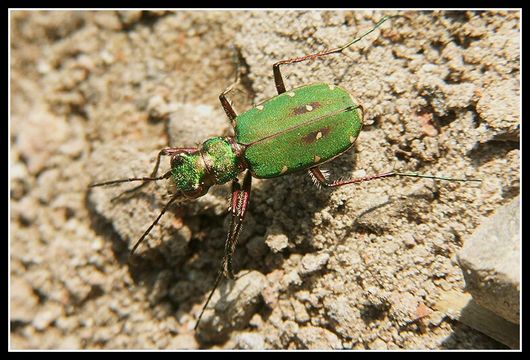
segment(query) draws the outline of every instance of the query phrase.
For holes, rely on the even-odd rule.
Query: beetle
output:
[[[196,148],[166,147],[159,152],[151,176],[113,180],[91,184],[90,187],[95,187],[137,181],[143,184],[125,192],[135,191],[152,181],[169,179],[172,190],[172,196],[158,216],[137,241],[131,251],[131,256],[163,215],[176,200],[195,199],[207,193],[210,187],[231,182],[231,198],[230,205],[231,221],[221,266],[211,291],[196,322],[196,329],[215,290],[224,277],[234,279],[232,258],[249,204],[252,178],[273,178],[306,170],[317,185],[330,188],[395,176],[418,177],[454,181],[481,181],[474,179],[461,179],[393,171],[353,179],[330,181],[319,166],[348,151],[354,144],[362,128],[365,109],[343,88],[334,84],[320,83],[300,86],[287,92],[279,66],[301,62],[341,52],[359,41],[372,32],[393,16],[385,16],[369,30],[343,46],[300,57],[282,60],[272,66],[277,95],[238,115],[226,95],[239,83],[239,71],[237,71],[236,80],[220,94],[219,100],[234,129],[235,136],[209,138]],[[170,157],[170,170],[161,176],[157,176],[162,155]],[[241,172],[245,173],[241,184],[238,178]]]

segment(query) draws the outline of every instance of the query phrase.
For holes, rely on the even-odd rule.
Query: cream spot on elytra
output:
[[[352,145],[355,141],[355,137],[354,136],[350,136],[349,139],[351,144],[352,142]]]
[[[335,85],[331,84],[328,85],[328,86],[330,90],[333,90],[337,87]]]
[[[315,163],[319,161],[320,161],[321,158],[317,155],[315,155],[314,160]]]
[[[282,174],[286,173],[288,169],[287,166],[283,166],[282,170],[281,170],[280,174]]]
[[[259,105],[255,107],[259,110],[263,110],[264,108],[264,106],[263,105]]]
[[[295,96],[295,92],[291,91],[287,93],[288,96],[293,97]]]
[[[319,131],[316,136],[317,141],[318,139],[322,138],[323,134],[322,136],[322,132]]]
[[[305,107],[307,111],[312,111],[313,109],[314,108],[310,105],[306,105]]]

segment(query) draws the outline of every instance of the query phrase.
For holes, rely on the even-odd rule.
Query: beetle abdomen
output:
[[[271,178],[313,167],[331,159],[350,148],[359,134],[362,124],[362,113],[347,91],[337,86],[325,84],[314,84],[295,89],[272,98],[237,117],[236,122],[236,142],[246,145],[245,158],[253,176],[260,178]]]

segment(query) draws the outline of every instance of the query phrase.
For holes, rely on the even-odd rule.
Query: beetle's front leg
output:
[[[234,277],[232,266],[232,258],[242,228],[242,224],[247,210],[250,198],[251,184],[251,179],[252,179],[250,171],[247,171],[244,178],[242,187],[237,180],[234,180],[232,184],[231,213],[231,222],[229,231],[225,245],[225,252],[222,264],[222,269],[224,276],[233,279]]]
[[[198,150],[197,148],[180,148],[166,147],[159,152],[154,168],[151,174],[151,177],[156,177],[158,170],[160,162],[162,156],[173,156],[177,154],[184,153],[188,153],[186,154],[192,153]]]
[[[111,202],[117,201],[123,197],[130,194],[134,193],[138,191],[145,186],[148,182],[153,181],[165,179],[169,178],[171,174],[170,170],[158,178],[157,175],[162,155],[163,156],[173,156],[180,153],[190,153],[198,150],[195,148],[180,148],[166,147],[158,152],[156,163],[150,175],[151,176],[138,178],[121,179],[98,183],[90,185],[92,187],[117,184],[120,183],[134,181],[141,181],[143,183],[131,189],[125,191],[120,194],[112,199]]]

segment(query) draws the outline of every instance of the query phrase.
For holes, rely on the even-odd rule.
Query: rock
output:
[[[29,282],[19,277],[12,277],[11,284],[11,305],[10,309],[11,321],[17,321],[25,323],[31,322],[35,314],[39,301],[32,288]]]
[[[302,324],[306,323],[310,321],[310,316],[307,311],[306,307],[299,301],[295,299],[294,298],[291,302],[295,315],[296,322],[300,324]]]
[[[251,257],[257,260],[265,255],[267,251],[267,246],[265,245],[264,238],[261,236],[254,236],[247,242],[246,247],[248,252]]]
[[[117,11],[117,15],[119,16],[121,22],[126,26],[130,26],[140,20],[142,16],[142,11],[138,10],[127,10],[125,11]]]
[[[28,172],[34,175],[51,166],[53,157],[61,146],[72,135],[66,119],[51,113],[43,106],[35,106],[25,119],[12,118],[14,126],[13,130],[16,135],[15,145],[26,160]]]
[[[166,117],[169,113],[169,108],[167,103],[164,98],[160,95],[153,95],[148,101],[147,105],[147,109],[146,109],[150,117],[155,118],[162,118]]]
[[[282,287],[282,279],[284,276],[284,272],[280,270],[274,270],[267,275],[267,279],[268,283],[262,292],[262,296],[265,303],[269,308],[275,308],[278,302],[279,294],[280,290]]]
[[[285,249],[288,245],[288,237],[284,234],[279,232],[279,229],[275,228],[269,228],[266,233],[265,238],[265,242],[272,252],[276,253],[280,252]]]
[[[501,317],[489,310],[477,304],[469,293],[463,293],[456,291],[450,291],[442,293],[439,300],[435,305],[436,310],[433,314],[439,313],[435,317],[441,322],[441,318],[446,315],[451,319],[456,320],[508,346],[513,349],[518,349],[520,346],[519,342],[520,336],[519,326]]]
[[[171,349],[197,349],[199,346],[195,338],[192,334],[188,333],[184,333],[186,334],[180,334],[170,340],[169,347]]]
[[[240,333],[236,338],[236,348],[246,350],[257,350],[264,349],[264,345],[265,343],[264,338],[261,334],[248,332]]]
[[[470,238],[466,240],[464,245],[457,258],[463,271],[466,283],[466,288],[472,295],[475,301],[479,304],[508,320],[515,323],[519,324],[520,310],[519,296],[520,288],[520,236],[519,232],[520,222],[520,213],[519,196],[507,205],[499,209],[496,213],[481,224]]]
[[[263,320],[259,313],[257,313],[253,315],[249,322],[249,325],[255,328],[258,328],[262,326],[263,324]]]
[[[383,340],[378,338],[370,344],[368,345],[371,350],[388,350],[388,346],[387,345]]]
[[[493,139],[491,138],[514,141],[518,142],[520,135],[519,129],[520,123],[520,117],[518,109],[520,108],[519,81],[516,78],[492,83],[483,93],[476,106],[477,112],[484,123],[484,129],[482,141],[484,142]]]
[[[152,304],[155,304],[168,294],[170,284],[172,277],[172,272],[168,270],[164,270],[157,274],[156,279],[150,292],[148,296],[149,300]]]
[[[392,294],[387,298],[391,306],[389,310],[389,315],[395,322],[401,326],[405,326],[405,325],[414,321],[418,318],[416,311],[419,305],[419,299],[415,298],[411,293],[407,292],[397,292]]]
[[[313,273],[322,269],[327,263],[330,257],[328,253],[321,253],[317,254],[306,254],[302,259],[300,263],[299,272],[300,275],[307,275]]]
[[[302,348],[314,350],[323,349],[342,349],[342,344],[338,337],[333,333],[323,328],[311,326],[306,326],[299,329],[297,336]]]
[[[250,271],[252,272],[236,274],[236,281],[227,280],[223,280],[213,295],[210,303],[205,311],[200,324],[197,330],[199,338],[204,342],[217,343],[225,341],[231,331],[244,328],[249,322],[255,311],[257,305],[261,297],[261,292],[264,288],[266,283],[266,277],[262,274],[256,271]]]
[[[94,16],[94,20],[97,24],[103,28],[116,31],[121,29],[121,25],[120,20],[117,15],[116,13],[110,12],[104,12],[100,14],[97,14],[97,16]]]
[[[40,331],[44,330],[53,322],[59,317],[61,316],[63,309],[61,305],[55,302],[51,302],[44,305],[34,318],[32,323],[35,328]]]
[[[299,275],[297,271],[293,270],[285,274],[281,280],[281,283],[282,287],[286,288],[292,285],[297,286],[298,286],[302,284],[302,280]]]
[[[326,315],[334,328],[334,332],[343,338],[347,338],[356,333],[362,330],[361,325],[355,320],[361,317],[360,311],[355,306],[355,300],[352,300],[350,296],[340,295],[335,297],[328,297],[324,299],[324,307],[326,310]]]
[[[81,348],[82,347],[80,338],[73,334],[72,335],[68,335],[62,339],[59,339],[59,342],[57,346],[57,349],[64,350],[76,350]]]
[[[194,287],[192,281],[182,280],[174,283],[171,286],[168,293],[170,299],[176,303],[181,303],[188,299],[193,292]]]

